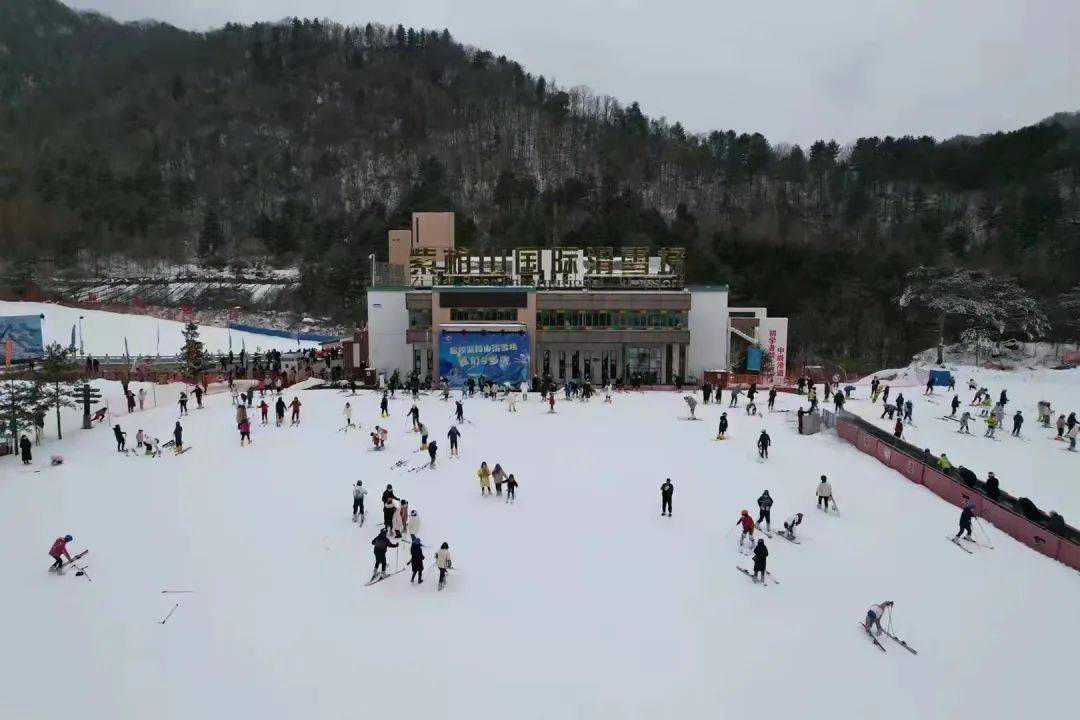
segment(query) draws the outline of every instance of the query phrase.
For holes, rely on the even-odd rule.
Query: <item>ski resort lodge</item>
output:
[[[749,370],[763,368],[763,382],[784,377],[786,369],[787,318],[769,318],[765,308],[730,308],[727,287],[686,286],[684,248],[665,248],[652,256],[646,247],[520,248],[482,256],[455,246],[454,213],[414,212],[410,228],[388,231],[388,262],[378,262],[371,256],[373,283],[368,292],[368,365],[381,374],[418,372],[420,377],[447,378],[456,386],[470,377],[513,383],[544,375],[557,382],[638,378],[643,385],[672,384],[675,377],[701,379],[706,372],[728,370],[733,358],[733,341],[739,357],[747,357]]]

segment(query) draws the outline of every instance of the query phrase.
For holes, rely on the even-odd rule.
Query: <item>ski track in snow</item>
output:
[[[447,457],[452,403],[422,398],[422,418],[441,447],[437,469],[414,473],[389,469],[398,458],[413,466],[425,460],[405,415],[411,401],[398,397],[381,421],[375,392],[287,391],[303,401],[301,427],[252,426],[253,445],[241,448],[228,395],[211,395],[183,421],[189,453],[153,459],[118,455],[108,426],[78,431],[78,412],[67,411],[65,439],[58,444],[51,419],[31,475],[10,458],[0,459],[0,615],[5,622],[0,718],[342,718],[346,717],[537,718],[779,717],[888,718],[1009,718],[1057,714],[1074,703],[1072,650],[1080,644],[1080,624],[1038,605],[1067,603],[1080,594],[1080,576],[988,527],[995,549],[962,553],[941,538],[955,532],[959,511],[830,434],[799,437],[792,412],[748,419],[740,410],[698,405],[699,423],[680,422],[686,406],[678,393],[617,394],[613,405],[559,401],[552,416],[535,394],[512,415],[501,401],[466,400],[460,460]],[[406,572],[370,587],[372,538],[381,519],[378,496],[388,481],[419,513],[429,567],[439,542],[449,541],[456,567],[442,593],[433,570],[415,587]],[[799,545],[769,540],[769,568],[783,584],[755,587],[734,568],[750,561],[737,552],[736,518],[767,488],[775,499],[773,519],[804,511]],[[868,605],[895,599],[895,631],[921,653],[914,657],[892,642],[882,654],[857,627]],[[176,418],[176,386],[158,388],[159,408],[117,418],[132,444],[140,426],[166,441]],[[92,579],[47,574],[49,544],[65,531],[74,534],[73,549],[90,548]],[[476,471],[481,461],[499,462],[521,482],[515,506],[480,494]],[[828,517],[813,508],[815,485],[827,473],[843,514]],[[351,523],[351,487],[360,478],[369,491],[365,526]],[[660,518],[660,485],[669,476],[675,484],[674,518]],[[369,452],[367,434],[377,422],[391,430],[386,452]],[[759,462],[754,445],[761,426],[774,438],[769,461]],[[730,440],[712,442],[722,408],[731,418]],[[362,431],[339,433],[346,400]],[[389,553],[390,570],[408,559],[405,546]],[[1029,453],[1030,443],[1002,444],[1001,452]],[[793,410],[800,399],[781,394],[777,406]],[[57,451],[68,459],[60,468],[44,467]],[[120,398],[119,385],[101,382],[109,397]],[[179,587],[195,594],[160,594]]]

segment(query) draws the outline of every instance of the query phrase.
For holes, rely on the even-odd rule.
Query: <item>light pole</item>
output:
[[[371,286],[375,286],[375,254],[373,253],[369,255],[369,259],[371,263],[371,280],[369,284]]]
[[[86,357],[85,356],[83,340],[83,322],[84,316],[80,315],[78,319],[79,335],[79,346],[80,356]]]

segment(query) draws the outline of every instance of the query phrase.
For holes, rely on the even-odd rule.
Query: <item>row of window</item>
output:
[[[580,329],[687,329],[688,315],[687,311],[634,311],[572,310],[542,310],[537,313],[537,328],[545,330]],[[452,322],[517,322],[517,310],[500,308],[453,308],[450,312]],[[431,327],[432,319],[430,310],[415,310],[409,312],[409,328],[414,329],[426,329]]]
[[[544,310],[537,313],[537,328],[547,330],[576,329],[683,329],[687,327],[688,315],[687,311],[644,311]]]

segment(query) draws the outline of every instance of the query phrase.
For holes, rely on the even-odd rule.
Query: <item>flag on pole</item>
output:
[[[71,352],[74,352],[76,348],[76,326],[74,323],[71,330],[70,344],[69,348]]]
[[[156,333],[157,333],[156,338],[156,355],[160,357],[160,324],[157,324]]]

